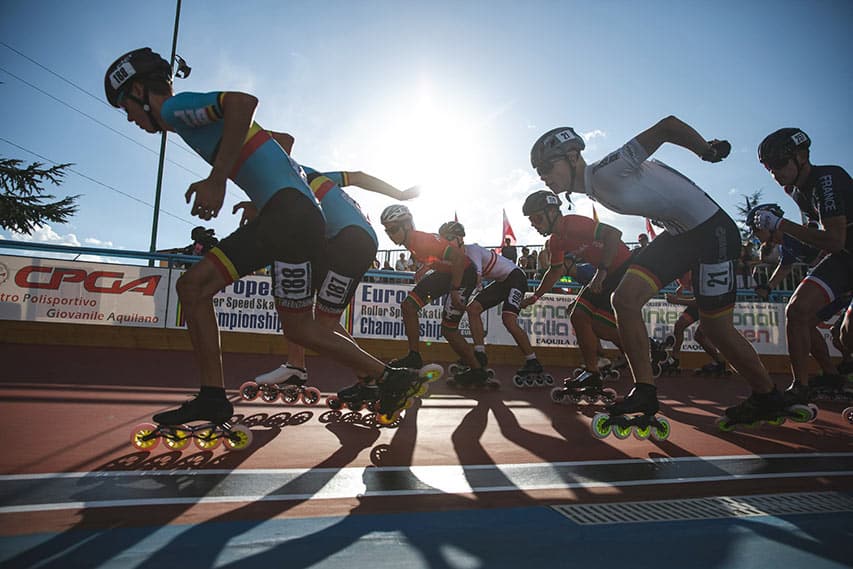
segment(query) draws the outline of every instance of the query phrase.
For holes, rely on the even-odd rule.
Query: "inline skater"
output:
[[[526,362],[515,374],[513,382],[516,387],[524,387],[553,384],[553,377],[545,373],[531,345],[527,334],[518,323],[520,303],[528,289],[527,278],[523,270],[510,260],[478,245],[464,243],[465,231],[463,225],[455,221],[448,221],[439,228],[439,235],[446,240],[457,245],[465,254],[476,270],[478,291],[466,308],[475,353],[478,357],[482,353],[481,364],[487,366],[485,347],[485,334],[481,317],[483,312],[502,303],[501,316],[503,325],[515,341]],[[480,285],[483,279],[491,279],[490,283],[481,290]]]
[[[670,355],[663,364],[663,373],[668,374],[679,373],[680,353],[684,338],[685,332],[691,325],[699,321],[699,311],[695,298],[692,294],[692,273],[689,272],[676,280],[678,286],[675,293],[666,295],[666,300],[671,304],[685,306],[684,310],[674,325],[673,334],[668,337],[665,343],[671,346]],[[700,323],[694,332],[693,338],[712,359],[709,363],[694,371],[694,375],[713,375],[719,376],[727,374],[727,365],[722,359],[718,351],[705,334]]]
[[[378,248],[378,240],[373,229],[357,203],[341,187],[354,186],[399,200],[411,199],[419,195],[419,187],[400,190],[380,179],[360,171],[322,173],[303,165],[310,186],[320,203],[326,218],[325,232],[328,269],[322,285],[318,291],[315,306],[315,315],[318,320],[353,342],[356,342],[340,323],[340,316],[350,302],[362,277],[371,267]],[[319,392],[313,388],[305,388],[307,373],[304,346],[288,341],[288,362],[242,385],[240,390],[245,399],[254,399],[259,393],[265,401],[274,401],[280,392],[286,402],[295,402],[300,396],[307,404],[315,404],[319,399]],[[356,384],[341,391],[330,403],[334,407],[339,401],[358,409],[372,402],[369,397],[377,398],[378,391],[375,387],[375,378],[364,377]],[[234,213],[242,209],[241,227],[257,216],[257,209],[249,202],[241,202],[234,207]],[[271,132],[272,137],[290,155],[294,138],[287,133]]]
[[[851,229],[848,225],[853,197],[853,182],[845,170],[837,166],[817,166],[810,163],[810,138],[798,128],[782,128],[768,135],[758,146],[758,159],[776,181],[795,202],[808,223],[803,225],[784,219],[784,212],[774,204],[763,204],[755,208],[748,222],[754,231],[761,231],[761,242],[777,242],[792,249],[796,240],[825,254],[797,286],[786,307],[786,334],[791,364],[792,382],[786,393],[787,400],[801,403],[809,402],[814,387],[817,391],[840,389],[842,378],[833,372],[824,341],[815,328],[821,319],[832,316],[821,309],[838,311],[841,307],[828,308],[853,290],[853,256],[849,249]],[[808,357],[816,348],[822,361],[821,366],[826,373],[816,379],[816,385],[810,385],[808,374]]]
[[[571,128],[563,127],[548,131],[537,140],[531,151],[531,163],[547,186],[556,192],[583,193],[617,213],[647,217],[660,223],[666,229],[636,256],[612,296],[619,332],[635,381],[635,386],[627,397],[593,422],[594,434],[606,437],[614,426],[619,437],[634,426],[636,436],[648,436],[650,432],[661,439],[669,435],[669,424],[654,417],[659,408],[649,356],[649,341],[642,315],[642,306],[665,285],[692,268],[700,321],[712,342],[749,383],[753,393],[744,403],[726,410],[725,425],[777,419],[791,414],[752,346],[734,327],[735,267],[741,248],[740,234],[734,221],[702,190],[682,174],[650,157],[662,144],[669,142],[690,150],[706,161],[719,162],[729,154],[730,144],[717,140],[706,141],[691,127],[674,116],[668,116],[599,161],[588,166],[581,155],[585,147],[583,139]],[[623,417],[628,414],[643,413],[634,419]],[[607,271],[611,266],[604,264],[599,270]]]
[[[222,206],[229,177],[246,192],[260,213],[256,219],[230,234],[178,279],[177,288],[201,375],[199,395],[176,410],[158,414],[153,419],[164,426],[203,420],[221,424],[230,420],[234,408],[225,395],[219,333],[212,300],[215,293],[242,276],[269,265],[276,267],[272,275],[277,307],[285,333],[291,340],[335,359],[367,376],[378,377],[389,394],[384,411],[391,412],[406,402],[402,394],[421,382],[413,371],[390,368],[318,320],[312,314],[313,296],[326,274],[323,264],[325,219],[303,171],[274,139],[253,120],[258,101],[253,95],[239,92],[173,93],[171,65],[149,48],[142,48],[124,54],[109,66],[104,78],[107,102],[126,111],[128,120],[149,133],[175,132],[212,166],[209,177],[191,184],[184,197],[192,202],[191,214],[207,221],[217,216]]]
[[[546,246],[550,253],[551,263],[533,294],[521,301],[521,309],[532,305],[547,292],[578,262],[587,262],[596,266],[597,270],[589,283],[580,292],[570,316],[586,370],[576,378],[566,378],[563,388],[554,388],[552,398],[557,402],[573,394],[580,394],[593,399],[597,397],[610,398],[612,390],[603,391],[598,357],[599,339],[621,344],[610,299],[611,294],[628,268],[632,253],[621,239],[621,232],[617,229],[584,216],[574,215],[562,215],[560,209],[561,199],[548,189],[530,193],[523,205],[523,213],[538,232],[549,237]]]
[[[401,311],[410,352],[401,359],[392,360],[392,365],[410,368],[419,368],[424,364],[419,350],[420,342],[419,311],[432,299],[447,295],[444,305],[441,327],[443,335],[451,347],[468,367],[461,368],[461,373],[448,379],[448,385],[463,387],[498,387],[498,383],[490,379],[484,365],[458,329],[468,301],[477,284],[477,275],[473,265],[461,250],[436,235],[416,230],[411,212],[404,204],[387,206],[381,214],[381,221],[389,238],[396,244],[406,247],[416,261],[425,265],[419,272],[420,276],[415,286],[401,303]]]

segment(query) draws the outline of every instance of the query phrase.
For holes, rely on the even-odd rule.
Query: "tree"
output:
[[[762,190],[758,190],[749,195],[744,195],[745,205],[742,206],[738,205],[737,208],[739,216],[736,220],[740,227],[742,238],[745,241],[749,239],[752,233],[746,223],[746,219],[747,215],[752,208],[761,203],[762,195],[763,194]]]
[[[61,164],[47,168],[42,168],[42,164],[37,162],[22,168],[22,160],[0,158],[0,227],[19,233],[29,234],[39,225],[45,221],[63,223],[77,211],[76,201],[80,195],[70,196],[57,201],[45,203],[45,200],[52,200],[56,197],[46,193],[42,186],[46,181],[58,186],[67,168],[72,164]]]

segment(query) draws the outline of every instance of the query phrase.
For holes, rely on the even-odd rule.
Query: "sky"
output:
[[[797,126],[812,137],[812,163],[839,165],[853,172],[853,137],[848,137],[853,79],[853,2],[816,0],[674,1],[330,0],[325,2],[265,0],[184,0],[181,11],[177,51],[193,69],[189,79],[175,79],[176,91],[245,91],[260,98],[255,120],[265,128],[295,135],[294,159],[322,171],[362,170],[403,189],[420,184],[422,196],[408,203],[418,229],[432,231],[455,215],[466,227],[467,241],[494,247],[500,243],[504,209],[520,244],[538,245],[544,241],[520,212],[525,196],[544,187],[529,164],[530,147],[541,133],[558,126],[572,126],[587,139],[586,162],[598,160],[665,116],[676,115],[708,138],[728,139],[733,153],[721,164],[708,164],[682,148],[666,144],[654,156],[690,177],[735,218],[745,196],[761,189],[765,201],[780,203],[789,218],[798,219],[795,206],[756,160],[756,147],[765,135],[781,127]],[[0,157],[74,165],[59,187],[47,186],[56,197],[80,194],[78,212],[65,224],[48,223],[28,237],[0,230],[0,239],[147,251],[151,242],[160,137],[140,130],[104,101],[103,79],[107,66],[126,51],[148,45],[168,59],[174,30],[176,2],[5,0],[0,25]],[[186,246],[194,225],[213,227],[220,239],[238,227],[230,208],[246,196],[231,182],[220,217],[209,223],[192,217],[183,195],[190,184],[207,176],[211,168],[175,135],[169,134],[156,242],[158,250]],[[381,249],[396,248],[380,229],[379,214],[393,199],[354,188],[347,189],[378,229]],[[620,229],[627,243],[645,230],[644,218],[620,216],[597,205],[599,219]],[[592,216],[592,201],[576,194],[573,213]]]

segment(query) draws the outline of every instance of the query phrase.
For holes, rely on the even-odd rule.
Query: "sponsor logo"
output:
[[[123,272],[103,271],[96,271],[88,272],[82,269],[27,266],[19,270],[15,276],[15,283],[22,288],[58,290],[63,283],[82,283],[84,289],[89,292],[103,294],[122,294],[126,292],[138,292],[145,296],[154,296],[162,275],[151,275],[127,281]]]

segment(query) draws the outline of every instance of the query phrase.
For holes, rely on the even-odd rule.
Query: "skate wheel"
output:
[[[301,398],[303,402],[307,405],[313,406],[317,404],[321,398],[321,394],[319,390],[315,388],[311,387],[305,389],[301,394]]]
[[[657,441],[662,441],[667,440],[671,433],[671,423],[665,418],[661,417],[657,419],[661,426],[652,426],[651,436]]]
[[[534,382],[536,386],[540,387],[546,384],[545,383],[544,377],[538,375],[534,377]]]
[[[785,417],[778,417],[774,419],[772,419],[767,421],[767,424],[773,426],[780,426],[785,423]],[[810,410],[809,412],[809,419],[806,420],[810,420],[811,416]]]
[[[605,439],[612,431],[612,425],[608,424],[610,418],[608,413],[599,413],[594,416],[590,426],[593,436],[599,439]]]
[[[136,449],[145,451],[154,449],[159,444],[160,440],[157,426],[151,423],[141,423],[134,428],[131,435],[131,443]]]
[[[612,424],[612,430],[613,434],[617,439],[624,440],[630,437],[634,428],[630,425],[626,426],[621,426],[618,424]]]
[[[524,386],[527,387],[532,387],[535,385],[535,381],[532,377],[528,376],[529,377],[524,378]]]
[[[650,425],[645,427],[638,427],[638,426],[634,428],[633,433],[634,437],[638,440],[647,440],[651,436],[652,432],[652,426]]]
[[[444,374],[444,369],[440,365],[436,364],[429,364],[420,369],[418,375],[419,377],[425,379],[424,383],[431,383],[440,379]]]
[[[842,417],[848,421],[849,423],[853,423],[853,407],[847,407],[849,408],[845,408],[842,412]]]
[[[487,377],[488,379],[492,379],[495,377],[495,373],[494,369],[489,368],[485,371],[487,371]]]
[[[278,389],[274,386],[269,386],[265,385],[265,386],[260,387],[260,397],[264,402],[271,403],[275,402],[279,397],[279,393]]]
[[[552,386],[555,382],[553,376],[547,373],[544,377],[545,384],[548,386]]]
[[[810,406],[797,404],[790,407],[788,409],[792,414],[790,418],[795,422],[800,422],[800,423],[813,421],[815,419],[816,415]],[[782,417],[783,421],[784,417]]]
[[[326,401],[326,405],[333,410],[340,410],[343,406],[341,400],[336,396],[329,396]]]
[[[282,390],[280,394],[282,401],[287,404],[291,405],[296,404],[299,400],[301,395],[298,389],[294,387],[290,387]]]
[[[460,371],[460,367],[457,363],[453,363],[448,366],[448,373],[453,376],[457,375]]]
[[[576,404],[580,402],[581,400],[585,400],[585,396],[577,392],[573,391],[569,391],[568,393],[568,397],[572,402]]]
[[[194,433],[194,440],[196,447],[202,450],[212,450],[219,446],[221,441],[219,433],[217,433],[215,428],[205,428],[199,430]]]
[[[252,431],[244,425],[237,424],[230,431],[223,436],[224,448],[227,450],[233,450],[237,451],[245,449],[251,445],[253,438]]]
[[[661,367],[660,363],[656,362],[652,364],[652,371],[653,377],[657,378],[661,375],[662,371],[662,367]]]
[[[575,379],[581,375],[585,370],[582,368],[577,368],[573,370],[572,374],[572,378]]]
[[[723,432],[732,432],[735,428],[735,424],[730,424],[727,417],[721,417],[716,420],[716,424],[719,430]]]
[[[610,371],[608,379],[612,379],[614,381],[618,381],[620,378],[621,374],[619,370],[614,369]]]
[[[189,444],[192,438],[192,434],[190,430],[177,429],[173,429],[166,435],[162,437],[164,445],[172,450],[181,450]]]
[[[812,413],[812,419],[810,420],[814,421],[817,418],[818,414],[818,408],[816,405],[809,403],[808,406],[810,409]]]
[[[556,387],[551,390],[550,395],[552,401],[559,404],[564,402],[566,394],[562,387]]]
[[[616,391],[610,388],[607,388],[602,391],[601,398],[602,402],[608,405],[613,403],[617,400],[617,395]]]
[[[525,381],[523,377],[519,375],[515,375],[513,378],[513,385],[517,388],[524,388],[525,384]]]
[[[253,401],[258,398],[259,392],[259,388],[257,383],[253,381],[247,381],[240,386],[239,391],[242,398],[247,401]]]
[[[398,410],[393,413],[389,415],[379,412],[377,412],[375,416],[376,422],[379,426],[387,427],[393,424],[399,417],[401,412],[402,411]]]

